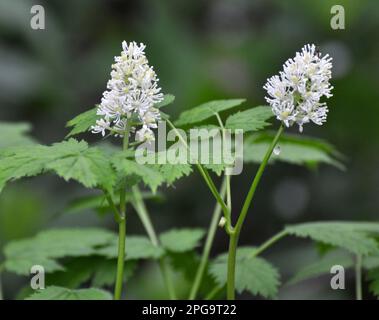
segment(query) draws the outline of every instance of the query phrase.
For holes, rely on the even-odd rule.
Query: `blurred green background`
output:
[[[158,74],[163,91],[176,95],[176,103],[165,110],[174,117],[187,108],[211,99],[246,97],[250,106],[265,104],[263,85],[268,77],[278,72],[283,62],[308,42],[317,44],[323,53],[328,53],[334,58],[333,97],[327,102],[331,109],[325,126],[306,126],[304,134],[328,140],[347,156],[346,171],[342,172],[334,168],[321,167],[314,171],[279,163],[267,171],[256,197],[255,209],[248,218],[241,239],[241,244],[258,244],[289,223],[308,221],[345,219],[374,221],[379,219],[379,151],[378,147],[379,55],[379,2],[375,0],[295,0],[216,0],[158,1],[74,0],[58,1],[0,0],[0,121],[29,122],[33,125],[32,135],[43,144],[62,140],[68,131],[64,128],[65,122],[99,102],[107,82],[113,57],[120,53],[122,40],[144,42],[147,46],[147,56]],[[67,184],[53,177],[42,177],[14,184],[0,195],[0,248],[9,240],[35,234],[38,230],[58,226],[115,226],[110,216],[100,216],[92,212],[62,216],[62,210],[69,201],[88,192],[76,184]],[[176,184],[175,189],[167,190],[165,202],[148,204],[158,230],[184,226],[207,226],[215,202],[198,175],[194,174]],[[264,254],[281,269],[284,280],[302,265],[315,258],[315,252],[308,241],[286,239]],[[349,298],[354,289],[353,281],[348,282],[346,291],[332,291],[329,286],[329,278],[321,278],[281,289],[279,299],[336,299]],[[133,298],[162,298],[162,284],[154,266],[146,264],[130,284]],[[243,199],[256,168],[246,167],[242,175],[233,179],[233,194],[236,210]],[[46,16],[46,29],[35,31],[30,28],[30,7],[35,4],[43,4]],[[336,4],[344,5],[346,30],[334,30],[330,27],[331,7]],[[3,280],[5,296],[11,299],[26,280],[7,274]],[[226,251],[227,243],[225,235],[219,231],[212,254]],[[136,215],[131,214],[128,227],[128,233],[143,233]],[[99,139],[90,134],[83,137],[90,142]],[[153,279],[158,279],[155,287]]]

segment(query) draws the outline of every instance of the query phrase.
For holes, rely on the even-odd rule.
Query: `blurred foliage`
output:
[[[257,0],[165,1],[143,0],[136,2],[117,0],[102,1],[98,0],[39,1],[46,9],[46,31],[33,31],[29,25],[33,0],[1,0],[0,5],[0,93],[1,122],[29,122],[33,124],[33,136],[43,143],[52,143],[62,139],[68,132],[63,126],[68,120],[98,104],[108,79],[113,56],[119,53],[121,40],[134,40],[146,43],[148,58],[157,71],[164,91],[175,94],[176,100],[169,112],[174,118],[184,110],[209,100],[246,97],[250,107],[264,103],[263,85],[267,77],[277,72],[283,62],[305,43],[314,42],[334,58],[334,97],[327,102],[330,108],[328,122],[322,127],[309,127],[304,134],[328,140],[348,157],[345,172],[322,167],[310,173],[304,169],[286,164],[278,164],[268,169],[255,206],[254,219],[250,219],[241,238],[241,243],[250,245],[263,240],[281,228],[284,223],[326,219],[378,220],[379,152],[379,132],[377,128],[379,92],[379,59],[378,31],[379,27],[379,3],[375,0],[342,0],[337,3],[344,5],[346,16],[346,30],[335,31],[330,28],[330,8],[336,1],[282,0]],[[70,200],[84,196],[79,186],[61,184],[55,188],[50,188],[49,180],[39,180],[31,187],[29,183],[17,184],[0,195],[0,246],[12,239],[32,235],[46,224],[47,216],[51,217]],[[153,218],[160,230],[172,226],[206,226],[214,203],[199,178],[192,177],[177,184],[175,190],[167,191],[167,204],[150,204]],[[286,277],[294,264],[306,259],[306,246],[298,243],[292,260],[280,255],[294,244],[285,241],[270,253]],[[25,125],[20,125],[17,132],[0,131],[0,148],[30,141],[22,136],[30,129]],[[243,174],[233,185],[235,202],[239,203],[244,196],[253,170],[246,167]],[[79,214],[77,220],[58,219],[57,224],[90,224],[99,223]],[[146,264],[143,281],[150,286],[158,276],[153,266]],[[5,279],[6,295],[13,298],[17,289],[14,280]],[[326,292],[313,285],[308,296],[315,298],[325,297]],[[218,237],[213,253],[224,252],[225,239]],[[151,289],[151,297],[162,297],[165,289],[158,285]],[[131,217],[128,228],[132,231],[141,231],[140,223]],[[284,289],[280,297],[303,297],[303,294]],[[90,141],[98,139],[89,134],[85,137]],[[108,220],[101,220],[101,224],[106,225]],[[141,297],[146,293],[139,289]]]

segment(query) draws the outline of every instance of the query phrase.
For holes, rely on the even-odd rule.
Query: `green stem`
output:
[[[124,216],[120,218],[119,227],[118,249],[117,269],[116,282],[114,295],[114,299],[116,300],[120,300],[121,298],[123,281],[123,277],[125,258],[125,248],[126,226],[126,220]]]
[[[120,300],[121,298],[123,282],[124,267],[125,259],[125,251],[126,229],[126,186],[124,186],[120,192],[120,209],[118,219],[119,228],[118,249],[117,268],[115,288],[114,295],[114,300]],[[129,146],[129,137],[131,126],[128,120],[124,135],[123,144],[123,150],[126,151]],[[113,200],[111,198],[107,201]],[[112,205],[112,201],[110,202]]]
[[[151,242],[154,246],[158,247],[160,246],[159,241],[148,212],[138,187],[134,186],[132,189],[134,198],[133,205],[146,231]],[[170,299],[173,300],[177,299],[175,288],[169,273],[169,269],[166,260],[162,257],[159,262],[159,264],[164,281],[169,294]]]
[[[224,287],[217,286],[211,291],[210,292],[204,299],[205,300],[212,300],[223,288]]]
[[[278,241],[284,237],[288,234],[286,230],[283,230],[272,237],[265,242],[254,251],[253,257],[255,257],[259,255],[268,248]]]
[[[201,258],[192,287],[190,292],[189,299],[193,301],[196,297],[199,289],[207,266],[211,248],[214,240],[218,225],[221,215],[221,207],[219,203],[217,203],[213,212],[211,222],[209,227],[205,244]],[[221,197],[224,198],[226,190],[226,181],[225,177],[220,190]]]
[[[233,232],[235,233],[230,234],[229,237],[228,262],[227,260],[227,299],[230,300],[234,300],[235,298],[235,269],[238,240],[237,233]]]
[[[3,293],[2,282],[1,275],[2,277],[1,271],[0,269],[0,300],[3,300]]]
[[[227,297],[230,301],[235,298],[235,272],[236,254],[240,233],[249,209],[251,203],[258,185],[269,160],[276,145],[284,129],[283,124],[281,124],[261,163],[255,176],[248,193],[241,211],[238,218],[236,225],[233,231],[230,235],[228,261],[227,288]]]
[[[161,270],[162,276],[164,281],[171,300],[176,300],[177,298],[175,288],[170,275],[169,270],[168,264],[167,264],[165,259],[162,256],[159,261],[159,265]]]
[[[201,175],[205,181],[208,187],[218,203],[219,203],[223,211],[224,215],[227,220],[230,215],[229,211],[224,201],[221,197],[213,181],[208,172],[200,163],[196,163],[196,166]],[[184,145],[187,149],[188,151],[188,145],[178,130],[170,120],[166,119],[166,121],[169,125],[176,133],[178,135],[179,139]],[[229,227],[231,226],[226,226]]]
[[[362,300],[362,257],[361,255],[357,255],[356,257],[355,272],[356,290],[356,300]]]

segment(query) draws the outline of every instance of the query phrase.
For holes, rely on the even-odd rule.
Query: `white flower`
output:
[[[287,127],[291,126],[295,123],[298,123],[300,132],[302,132],[304,124],[311,121],[316,124],[321,125],[326,121],[328,109],[325,102],[319,102],[324,95],[327,99],[332,96],[331,91],[333,88],[330,84],[332,64],[332,59],[328,54],[322,57],[317,51],[315,45],[305,45],[300,52],[297,52],[295,57],[286,61],[283,66],[283,70],[279,74],[268,79],[264,87],[268,94],[266,101],[271,105],[272,109],[278,120],[282,121]]]
[[[134,41],[128,44],[124,41],[122,45],[123,50],[120,56],[115,57],[115,62],[112,66],[111,78],[107,84],[107,91],[104,92],[102,99],[97,111],[97,115],[103,116],[92,128],[92,133],[100,133],[104,136],[107,129],[117,136],[123,136],[127,127],[128,122],[138,123],[141,128],[136,131],[136,139],[141,141],[146,140],[154,140],[154,134],[152,129],[157,127],[157,122],[160,118],[160,114],[158,109],[154,108],[155,104],[163,100],[163,95],[158,85],[158,79],[152,67],[148,65],[148,61],[144,52],[146,46],[143,44],[137,45]],[[135,129],[133,124],[132,131]]]

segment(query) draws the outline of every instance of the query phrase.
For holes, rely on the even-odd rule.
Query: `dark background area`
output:
[[[32,135],[42,143],[47,144],[62,140],[68,131],[64,126],[68,120],[99,103],[108,79],[113,58],[120,53],[122,40],[144,42],[147,46],[147,57],[157,72],[163,92],[176,95],[176,102],[165,110],[174,118],[183,110],[212,99],[246,97],[250,106],[264,104],[264,84],[267,78],[281,69],[282,63],[307,43],[316,43],[323,53],[329,53],[334,59],[333,79],[334,95],[328,102],[330,110],[327,122],[323,127],[307,125],[303,134],[326,139],[347,156],[345,172],[324,165],[314,170],[279,163],[268,169],[256,195],[255,208],[250,213],[241,238],[241,245],[257,245],[289,223],[322,220],[378,220],[379,194],[378,110],[379,92],[379,3],[375,0],[326,1],[250,0],[171,1],[143,0],[136,1],[96,0],[39,1],[15,0],[0,0],[0,121],[28,122],[33,125]],[[115,229],[111,216],[98,216],[94,212],[66,215],[61,213],[69,201],[88,192],[74,183],[68,184],[53,177],[42,177],[11,185],[0,196],[0,248],[9,240],[35,234],[38,230],[60,226],[104,226]],[[166,198],[163,203],[149,203],[149,208],[158,230],[162,231],[174,227],[207,227],[215,202],[197,173],[178,182],[173,189],[165,190]],[[301,266],[315,259],[316,253],[309,241],[286,239],[264,254],[281,270],[284,281]],[[279,297],[290,299],[333,299],[350,298],[355,286],[350,281],[345,291],[331,291],[327,277],[282,289]],[[145,264],[130,284],[133,297],[155,298],[161,296],[162,287],[155,265]],[[233,178],[233,201],[236,215],[256,168],[246,167],[241,175]],[[30,28],[30,7],[35,4],[43,4],[46,16],[46,29],[37,31]],[[330,8],[336,4],[344,5],[346,30],[333,30],[330,26]],[[6,297],[13,297],[23,280],[7,274],[4,282]],[[228,239],[219,231],[212,255],[226,251]],[[128,234],[144,233],[137,217],[131,212],[128,227]],[[97,141],[99,137],[89,134],[83,137],[89,141]],[[152,284],[156,278],[158,282],[156,289]]]

